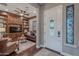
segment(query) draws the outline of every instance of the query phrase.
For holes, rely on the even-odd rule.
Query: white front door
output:
[[[51,9],[47,10],[44,12],[44,43],[45,43],[45,47],[49,48],[50,49],[60,52],[62,51],[62,6],[58,6],[50,9]],[[51,20],[53,20],[51,21]],[[53,22],[52,22],[53,21]],[[58,35],[59,34],[59,35]]]

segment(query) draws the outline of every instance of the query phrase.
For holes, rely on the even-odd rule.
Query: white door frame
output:
[[[37,17],[37,21],[36,32],[36,48],[40,48],[40,43],[39,45],[40,41],[39,43],[40,38],[39,35],[40,35],[39,31],[40,33],[39,29],[40,31],[39,22],[40,22],[39,19],[39,14]]]
[[[62,51],[62,31],[61,34],[61,51],[57,51],[61,53]],[[44,39],[44,45],[46,48],[46,39]],[[63,12],[63,6],[61,5],[59,5],[62,9],[61,11]],[[62,19],[62,14],[61,17]],[[58,7],[57,5],[56,7]],[[45,16],[45,15],[44,14],[44,16]]]

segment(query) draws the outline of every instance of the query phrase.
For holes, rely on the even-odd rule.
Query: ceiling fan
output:
[[[25,8],[27,8],[26,10],[23,10],[19,8],[15,8],[17,9],[13,11],[17,12],[16,13],[22,16],[29,16],[29,12],[28,14],[27,11],[28,8],[28,7]]]
[[[6,3],[0,3],[0,5],[4,6],[8,6],[7,5]]]

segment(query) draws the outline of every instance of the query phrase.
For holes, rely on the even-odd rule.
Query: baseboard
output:
[[[59,53],[65,56],[71,56],[73,55],[63,52]]]
[[[39,46],[44,48],[46,46],[43,45],[41,45]]]
[[[64,56],[60,54],[60,52],[54,50],[49,48],[45,47],[46,49],[56,53],[62,56]]]
[[[36,45],[36,48],[40,48],[41,47]]]

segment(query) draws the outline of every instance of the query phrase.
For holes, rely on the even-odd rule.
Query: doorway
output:
[[[61,52],[62,50],[62,6],[60,5],[61,6],[57,6],[50,9],[44,11],[44,43],[45,47],[56,51]]]

